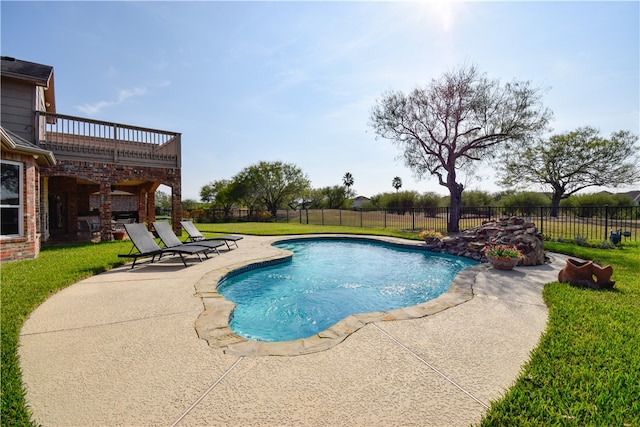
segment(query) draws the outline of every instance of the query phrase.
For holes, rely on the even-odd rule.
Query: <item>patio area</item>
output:
[[[128,264],[82,281],[54,295],[31,314],[21,333],[19,353],[28,402],[36,422],[49,426],[93,425],[266,426],[374,425],[463,426],[479,422],[492,401],[499,398],[515,380],[547,324],[547,309],[541,297],[543,284],[557,279],[558,272],[565,264],[565,257],[553,253],[549,264],[498,272],[485,264],[473,267],[454,281],[454,285],[471,291],[465,302],[444,305],[427,316],[405,320],[373,321],[350,333],[343,341],[325,350],[291,356],[262,356],[259,349],[248,355],[199,339],[195,325],[204,310],[203,297],[195,291],[198,285],[249,263],[268,261],[281,253],[270,244],[283,237],[244,236],[237,249],[222,252],[201,263],[192,259],[187,269],[176,256],[151,264],[142,262],[132,270]],[[381,239],[419,245],[424,243],[388,238]]]

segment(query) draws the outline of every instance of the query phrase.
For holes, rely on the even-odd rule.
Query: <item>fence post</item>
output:
[[[324,227],[324,209],[321,209],[321,222]]]
[[[362,229],[363,225],[363,211],[364,210],[360,209],[360,226]]]
[[[302,224],[302,214],[303,210],[302,208],[299,212],[299,223]]]
[[[309,222],[309,211],[310,210],[306,209],[306,223],[308,226]]]
[[[412,230],[415,230],[415,208],[412,208]]]
[[[449,231],[450,213],[450,208],[448,205],[446,208],[445,214],[446,213],[445,217],[446,221],[446,227],[448,233]]]
[[[608,210],[608,204],[606,204],[605,207],[605,223],[604,236],[603,241],[606,241],[607,239],[607,232],[609,227],[608,224],[608,219],[609,215]]]
[[[543,212],[544,207],[542,205],[540,208],[540,234],[544,235],[544,210]]]
[[[339,223],[341,227],[342,225],[342,208],[340,208],[339,211]]]
[[[388,227],[387,226],[387,210],[385,207],[383,211],[384,213],[384,228]]]

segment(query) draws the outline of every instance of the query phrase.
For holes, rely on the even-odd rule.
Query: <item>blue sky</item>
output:
[[[282,161],[296,164],[308,175],[314,188],[340,185],[345,171],[353,174],[355,193],[366,196],[393,191],[392,178],[401,176],[404,190],[447,192],[433,176],[417,181],[398,158],[401,153],[389,140],[377,139],[368,124],[371,107],[386,90],[410,90],[464,64],[473,63],[490,77],[501,81],[526,80],[551,88],[544,96],[545,105],[554,112],[553,133],[567,132],[584,125],[598,127],[604,137],[620,129],[640,133],[640,2],[340,2],[224,2],[210,1],[188,2],[13,2],[1,1],[1,54],[53,66],[55,74],[57,112],[61,113],[182,133],[183,199],[199,199],[200,188],[211,181],[230,178],[244,168],[260,161]],[[479,176],[466,178],[468,189],[497,191],[490,163],[479,168]]]

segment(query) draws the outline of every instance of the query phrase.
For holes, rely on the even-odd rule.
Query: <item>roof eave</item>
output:
[[[35,147],[27,147],[16,144],[9,134],[0,126],[1,141],[3,150],[26,155],[32,155],[41,166],[51,166],[56,164],[56,160],[54,155],[51,151]]]
[[[45,87],[45,88],[49,85],[49,81],[51,77],[52,73],[50,73],[47,79],[42,79],[32,76],[27,75],[20,73],[16,73],[6,70],[2,72],[2,76],[8,78],[24,81],[35,84],[35,85]]]
[[[56,113],[55,100],[54,74],[52,68],[48,81],[46,88],[45,86],[44,94],[46,111],[50,113]]]

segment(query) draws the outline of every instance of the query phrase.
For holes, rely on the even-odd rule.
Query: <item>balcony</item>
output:
[[[181,168],[181,134],[177,133],[101,121],[38,111],[36,115],[37,134],[38,144],[41,148],[52,151],[57,159],[73,161],[87,161],[109,163],[124,165],[166,168]]]

